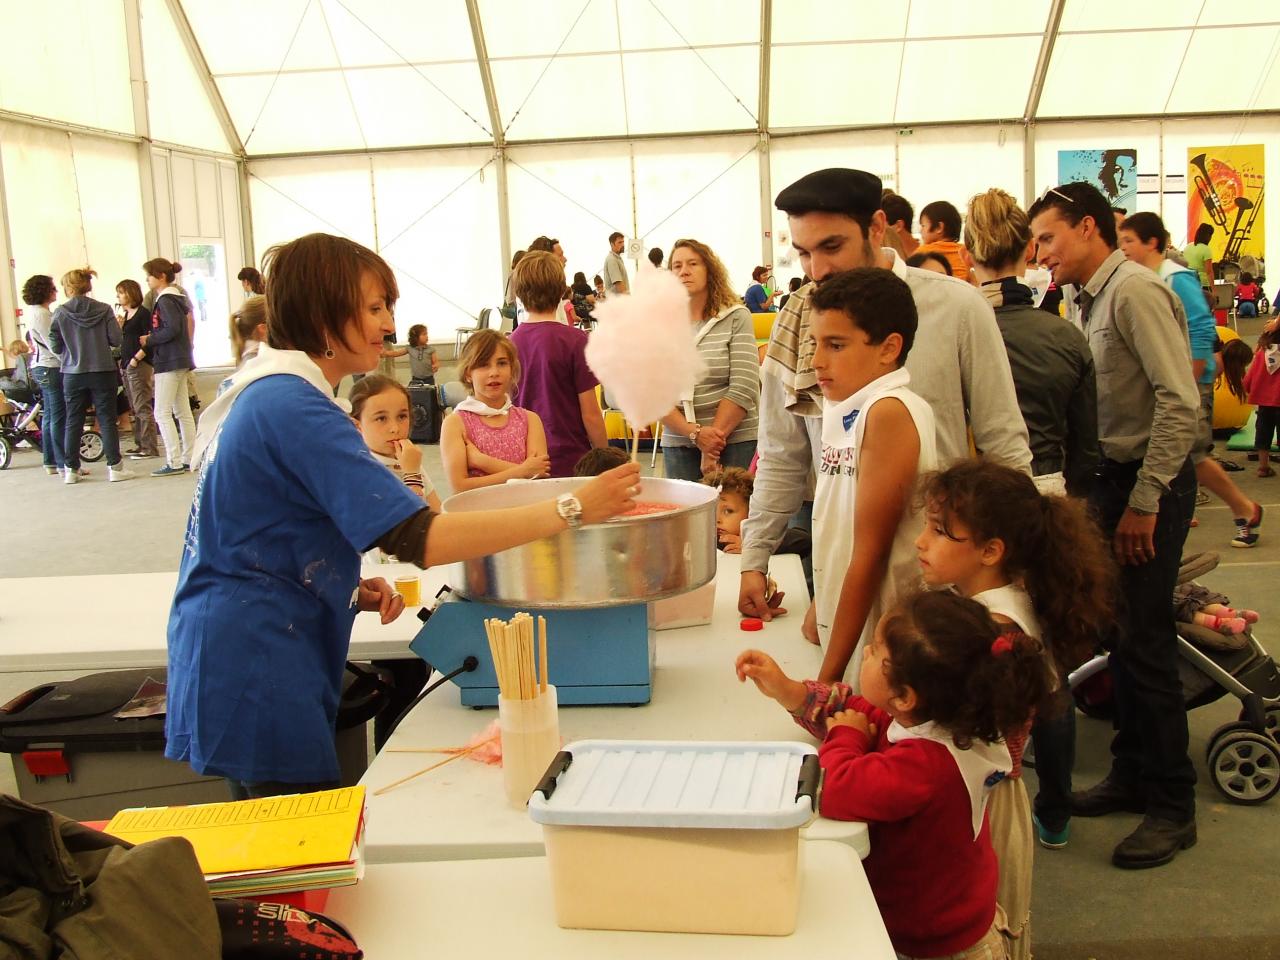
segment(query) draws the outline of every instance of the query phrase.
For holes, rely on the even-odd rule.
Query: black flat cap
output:
[[[882,180],[869,172],[846,168],[828,168],[808,174],[782,190],[776,198],[775,207],[790,215],[800,215],[817,211],[856,216],[869,217],[881,208]]]

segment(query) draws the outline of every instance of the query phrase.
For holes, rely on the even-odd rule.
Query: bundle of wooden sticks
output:
[[[534,619],[529,613],[519,612],[509,622],[494,618],[484,622],[501,696],[507,700],[533,700],[547,691],[547,634],[545,617],[537,617],[538,632],[537,655],[535,659]]]

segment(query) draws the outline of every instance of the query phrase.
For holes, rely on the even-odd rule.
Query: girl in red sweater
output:
[[[1259,461],[1257,473],[1259,477],[1273,477],[1276,473],[1270,465],[1270,456],[1273,434],[1280,433],[1280,342],[1280,332],[1264,332],[1259,338],[1249,369],[1244,378],[1243,384],[1248,396],[1248,402],[1256,406],[1255,445]]]
[[[1013,766],[1003,735],[1024,726],[1051,688],[1050,669],[1040,643],[1022,633],[1004,635],[981,604],[949,593],[923,593],[906,597],[878,623],[873,642],[865,647],[860,675],[861,697],[844,684],[792,680],[767,653],[749,649],[735,662],[739,680],[750,679],[823,742],[818,753],[826,777],[819,807],[825,817],[868,822],[872,851],[863,865],[895,949],[905,958],[965,957],[985,960],[1005,957],[1002,918],[996,904],[997,867],[986,816],[987,797]]]

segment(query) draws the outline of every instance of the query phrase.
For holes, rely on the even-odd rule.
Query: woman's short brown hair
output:
[[[398,287],[391,269],[377,253],[349,239],[320,233],[313,233],[268,249],[263,261],[266,283],[268,343],[272,348],[299,350],[312,355],[322,355],[333,339],[350,347],[345,338],[347,327],[363,310],[362,278],[367,272],[383,287],[386,309],[391,310],[398,297]]]
[[[177,273],[181,272],[182,268],[181,264],[162,258],[155,258],[145,262],[142,267],[148,276],[164,280],[169,283],[175,283]]]
[[[546,313],[555,310],[562,298],[565,287],[564,264],[552,253],[540,251],[530,251],[517,263],[513,271],[513,290],[529,312]]]
[[[25,304],[32,305],[44,305],[49,301],[50,297],[56,294],[56,289],[52,277],[47,275],[32,275],[24,284],[22,290],[22,297]]]
[[[116,286],[117,293],[122,295],[122,300],[128,301],[121,304],[130,310],[141,306],[143,301],[140,285],[130,277],[120,281]]]
[[[495,330],[485,329],[476,332],[468,338],[458,359],[459,369],[459,378],[469,392],[473,392],[469,377],[472,370],[488,362],[497,350],[501,349],[505,351],[510,360],[512,369],[512,390],[519,381],[521,370],[517,349],[514,343],[505,335]]]
[[[87,266],[83,268],[74,269],[64,274],[60,281],[65,293],[69,296],[77,296],[89,293],[92,287],[92,279],[98,275],[93,269]]]

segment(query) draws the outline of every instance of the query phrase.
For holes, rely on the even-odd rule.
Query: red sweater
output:
[[[1251,365],[1243,380],[1249,402],[1255,406],[1280,407],[1280,372],[1273,374],[1267,373],[1265,361],[1266,348],[1264,347],[1255,351]]]
[[[828,711],[852,708],[867,715],[877,728],[875,741],[853,728],[839,726],[827,735],[818,752],[825,775],[820,804],[822,815],[834,819],[867,821],[872,849],[863,865],[895,950],[914,957],[938,957],[960,952],[977,943],[989,930],[995,915],[998,870],[986,817],[977,840],[973,836],[969,795],[953,758],[944,746],[928,740],[907,740],[892,745],[886,738],[892,718],[856,695]]]

